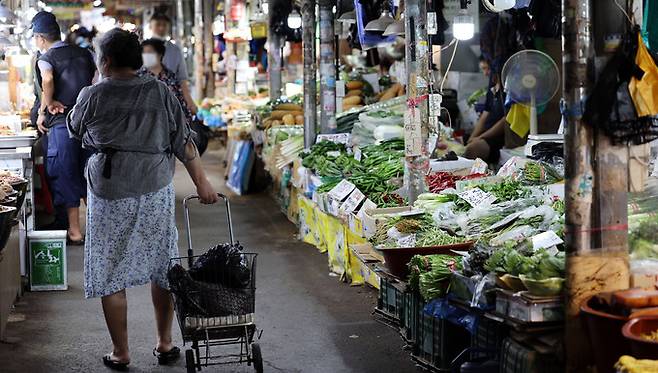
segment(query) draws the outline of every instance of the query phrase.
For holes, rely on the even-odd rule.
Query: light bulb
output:
[[[516,4],[516,0],[495,0],[494,4],[495,8],[502,10],[507,10],[513,8]]]
[[[267,15],[269,11],[269,6],[268,2],[264,2],[261,6],[262,12]]]
[[[302,25],[302,21],[301,14],[295,9],[293,9],[289,15],[287,19],[287,26],[292,29],[297,29],[301,27]]]
[[[455,16],[453,23],[453,35],[456,39],[461,40],[468,40],[473,38],[475,26],[474,25],[473,17],[468,14],[466,10],[462,9],[457,16]]]

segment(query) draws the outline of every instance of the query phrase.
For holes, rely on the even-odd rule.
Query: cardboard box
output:
[[[365,235],[362,222],[360,218],[353,212],[348,215],[348,224],[349,230],[359,237],[365,237]]]
[[[408,213],[412,211],[412,207],[406,206],[405,207],[383,208],[369,209],[364,212],[362,221],[364,233],[366,238],[369,238],[373,236],[377,230],[378,225],[387,219],[391,217],[399,215],[404,213]]]
[[[640,288],[648,290],[658,290],[658,274],[631,274],[631,281],[630,288]]]

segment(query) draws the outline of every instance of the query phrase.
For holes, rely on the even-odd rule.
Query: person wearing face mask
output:
[[[176,79],[176,75],[162,63],[166,50],[165,42],[158,39],[147,39],[141,43],[143,66],[138,72],[138,76],[149,74],[166,84],[169,89],[173,93],[180,103],[187,120],[188,125],[192,123],[193,115],[186,102],[180,82]]]
[[[47,134],[47,159],[46,166],[49,184],[52,192],[54,204],[59,211],[65,210],[68,221],[68,242],[72,245],[82,245],[84,241],[80,227],[79,207],[81,199],[86,198],[86,183],[83,172],[88,154],[82,150],[80,141],[70,138],[66,126],[66,116],[75,103],[79,93],[83,88],[92,84],[97,71],[93,57],[89,51],[62,41],[60,29],[55,16],[50,12],[41,11],[34,16],[31,26],[35,43],[42,53],[37,62],[36,76],[42,92],[36,125],[42,134]]]
[[[187,67],[180,47],[168,40],[168,36],[171,24],[170,18],[166,14],[157,13],[152,16],[149,23],[153,38],[161,40],[165,43],[165,52],[163,56],[162,64],[174,73],[176,78],[180,84],[184,99],[193,114],[197,114],[197,107],[190,93],[189,81]]]

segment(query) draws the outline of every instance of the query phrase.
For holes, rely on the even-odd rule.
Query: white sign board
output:
[[[324,140],[336,143],[344,144],[347,145],[350,141],[350,133],[343,133],[339,134],[321,134],[317,135],[316,140],[316,142],[320,142]]]
[[[477,187],[476,187],[465,190],[457,195],[463,199],[473,207],[481,205],[489,205],[495,201],[496,197],[489,193],[484,191]]]
[[[329,194],[332,198],[339,201],[343,201],[355,188],[355,185],[348,181],[344,179],[329,192]]]

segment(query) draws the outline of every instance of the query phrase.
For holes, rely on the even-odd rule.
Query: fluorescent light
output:
[[[302,21],[301,14],[295,9],[293,9],[289,15],[287,19],[287,26],[292,29],[297,29],[301,27],[302,25]]]
[[[473,17],[467,13],[466,9],[462,9],[457,16],[455,16],[453,23],[453,35],[456,39],[461,40],[468,40],[473,38],[475,29]]]

